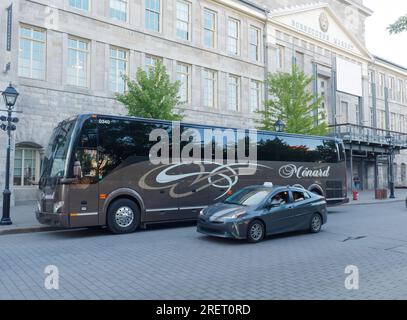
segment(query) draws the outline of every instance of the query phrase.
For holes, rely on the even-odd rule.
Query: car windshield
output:
[[[54,131],[51,138],[50,142],[46,150],[44,158],[43,167],[42,178],[52,177],[61,177],[65,176],[66,160],[67,162],[68,151],[73,131],[74,131],[75,121],[61,123]]]
[[[227,198],[224,202],[224,203],[228,204],[232,204],[244,206],[251,206],[258,205],[270,194],[270,190],[262,189],[244,189]]]

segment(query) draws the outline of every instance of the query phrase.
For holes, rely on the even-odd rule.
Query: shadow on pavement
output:
[[[49,232],[48,235],[60,238],[84,238],[104,236],[113,236],[117,237],[122,236],[111,233],[106,227],[89,227],[91,228],[71,229],[63,229],[55,231]],[[147,226],[147,229],[141,229],[137,230],[134,234],[156,231],[161,230],[168,230],[185,228],[196,227],[196,221],[189,221],[187,222],[173,222],[169,223],[155,224]],[[130,234],[125,234],[123,236],[127,236]]]

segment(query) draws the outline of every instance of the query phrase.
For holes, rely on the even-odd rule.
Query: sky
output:
[[[372,54],[389,60],[403,66],[407,67],[407,31],[398,35],[390,35],[386,29],[388,25],[396,21],[398,17],[407,14],[407,0],[363,0],[364,5],[375,11],[372,16],[367,19],[366,24],[366,41],[367,47]]]

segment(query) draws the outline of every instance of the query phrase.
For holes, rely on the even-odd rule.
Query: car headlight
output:
[[[53,212],[55,213],[59,213],[59,211],[64,205],[64,201],[62,201],[54,203],[53,210],[54,208]]]
[[[246,215],[246,211],[237,211],[239,212],[230,213],[232,214],[227,214],[216,219],[218,221],[223,221],[232,220],[240,218],[245,215]]]

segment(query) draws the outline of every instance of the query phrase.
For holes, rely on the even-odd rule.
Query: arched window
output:
[[[406,165],[407,164],[403,163],[401,165],[401,180],[402,184],[404,184],[405,185],[407,181],[407,170]]]
[[[21,186],[32,186],[37,184],[40,178],[40,152],[42,148],[38,145],[34,143],[21,143],[16,145],[15,151],[14,168],[14,176],[13,180],[16,187]]]

